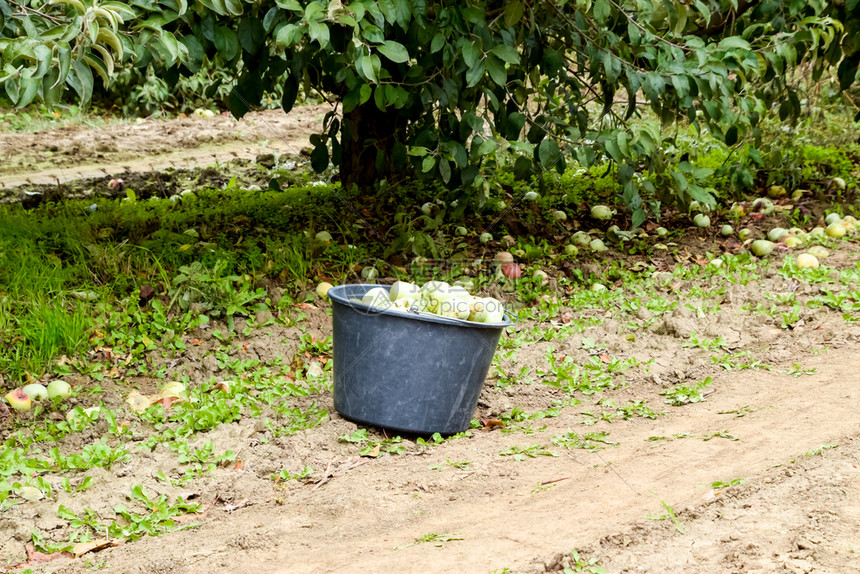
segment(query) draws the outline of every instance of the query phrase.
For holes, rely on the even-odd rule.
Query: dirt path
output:
[[[185,168],[204,166],[237,158],[253,159],[262,154],[271,153],[296,157],[308,144],[308,137],[321,129],[323,116],[331,109],[323,104],[296,108],[288,115],[277,109],[250,113],[239,121],[228,115],[219,115],[211,118],[189,117],[170,119],[143,119],[135,121],[113,121],[96,130],[86,125],[73,125],[32,133],[0,133],[0,156],[5,159],[0,166],[0,189],[27,184],[52,184],[130,172],[156,171],[170,167]]]
[[[860,419],[857,415],[860,346],[856,343],[803,362],[816,373],[796,378],[787,374],[749,371],[722,374],[705,402],[672,409],[655,421],[640,419],[611,425],[611,439],[620,446],[594,453],[553,449],[561,455],[516,461],[497,456],[502,445],[546,441],[547,436],[571,429],[575,415],[547,419],[548,428],[532,437],[504,437],[495,432],[477,432],[473,439],[452,442],[420,456],[391,456],[375,460],[351,458],[337,452],[318,452],[320,461],[345,460],[356,467],[335,476],[318,488],[307,486],[284,493],[255,491],[244,477],[208,486],[207,492],[235,502],[250,500],[256,504],[230,512],[212,511],[199,529],[143,540],[104,553],[114,572],[432,572],[436,573],[560,571],[570,548],[601,559],[608,572],[860,572],[857,534],[860,530]],[[660,499],[676,511],[682,535],[670,520],[650,521],[646,516],[666,514]],[[684,433],[700,438],[723,430],[735,438],[647,440]],[[447,461],[472,460],[469,471],[429,469]],[[433,533],[458,540],[409,545]],[[328,433],[348,432],[355,425],[334,419]],[[715,491],[709,485],[743,478],[743,484]],[[301,452],[304,445],[300,434],[292,447]]]

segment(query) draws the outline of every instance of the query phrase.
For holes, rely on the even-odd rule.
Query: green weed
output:
[[[575,449],[584,449],[590,452],[595,452],[607,446],[614,447],[620,444],[612,442],[608,439],[608,432],[588,433],[581,436],[572,431],[568,431],[567,433],[556,435],[551,438],[552,443],[570,450]]]
[[[431,543],[435,546],[440,547],[449,542],[461,540],[465,540],[462,536],[455,534],[445,534],[429,533],[420,537],[413,542],[402,546],[394,547],[395,550],[400,550],[424,543]]]
[[[739,485],[744,483],[746,479],[740,478],[735,478],[728,481],[715,481],[711,483],[710,487],[715,490],[729,488],[729,487]]]
[[[659,393],[665,397],[665,402],[671,405],[678,406],[705,401],[705,397],[701,392],[713,383],[712,377],[706,377],[703,381],[690,385],[676,385],[670,389],[664,390]]]
[[[512,456],[515,461],[523,461],[529,458],[536,458],[539,456],[544,456],[557,457],[558,455],[539,445],[535,444],[532,444],[528,446],[512,446],[499,452],[500,456]]]
[[[800,377],[806,375],[810,375],[814,374],[818,370],[815,368],[805,369],[797,363],[793,363],[791,368],[785,371],[787,375],[788,374],[794,377]]]
[[[660,503],[666,512],[666,514],[653,516],[646,516],[646,518],[656,520],[670,519],[673,523],[678,533],[685,535],[686,532],[676,515],[673,507],[669,504],[660,498],[653,492],[649,491]]]

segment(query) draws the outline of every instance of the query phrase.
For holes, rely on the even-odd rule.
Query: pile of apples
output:
[[[465,287],[460,285],[451,285],[442,281],[429,281],[419,288],[416,284],[401,281],[397,281],[387,290],[383,287],[372,287],[362,298],[360,302],[374,309],[405,312],[412,311],[431,313],[445,317],[481,323],[502,323],[504,319],[504,308],[501,302],[491,297],[478,297],[471,295]]]
[[[67,399],[71,394],[71,388],[68,382],[60,380],[53,380],[46,386],[39,383],[31,383],[19,389],[15,389],[6,394],[4,398],[9,404],[12,409],[19,412],[28,412],[32,407],[32,401],[53,400],[58,397],[62,399]]]

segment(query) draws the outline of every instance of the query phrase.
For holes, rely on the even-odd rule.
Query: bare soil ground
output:
[[[549,384],[547,355],[583,364],[595,356],[634,365],[613,375],[613,384],[594,395],[578,395],[581,404],[558,407],[557,415],[512,422],[504,429],[482,430],[428,448],[405,436],[402,453],[360,457],[360,446],[337,440],[362,428],[334,413],[331,391],[295,404],[306,409],[314,400],[331,414],[322,425],[291,436],[275,438],[257,418],[244,418],[199,436],[194,446],[213,440],[217,451],[234,450],[240,463],[223,466],[186,485],[170,486],[155,476],[179,477],[174,454],[162,444],[108,470],[92,469],[93,487],[72,496],[58,487],[51,498],[14,506],[0,520],[1,564],[27,561],[26,546],[35,527],[50,540],[68,540],[67,523],[56,516],[60,504],[77,513],[89,508],[107,520],[134,484],[170,497],[182,495],[203,502],[204,513],[186,517],[198,527],[139,540],[72,558],[26,564],[36,572],[75,573],[97,566],[116,573],[302,572],[586,572],[591,558],[608,572],[751,572],[860,573],[860,325],[827,308],[806,308],[791,328],[782,328],[778,316],[748,312],[766,293],[794,294],[803,304],[829,287],[824,284],[800,284],[777,275],[778,262],[745,286],[718,278],[663,285],[661,294],[678,307],[657,316],[641,311],[635,339],[624,326],[631,318],[617,307],[588,309],[576,319],[599,319],[594,326],[560,339],[532,338],[500,361],[505,373],[527,373],[511,385],[492,373],[482,392],[475,418],[496,419],[516,408],[531,414],[556,407],[569,396]],[[268,114],[248,120],[248,135],[240,138],[231,119],[181,119],[119,126],[95,133],[0,134],[0,146],[11,167],[1,172],[6,183],[106,169],[156,166],[176,141],[195,162],[243,148],[251,158],[259,151],[255,141],[267,137],[275,120]],[[322,338],[332,332],[326,302],[319,301],[299,327],[267,326],[232,342],[232,357],[293,361],[302,331]],[[195,334],[203,340],[169,365],[172,378],[187,374],[193,382],[231,377],[213,358],[211,330]],[[106,153],[99,165],[76,163],[73,146],[99,140],[124,141],[117,129],[137,130],[134,141]],[[676,407],[665,404],[661,392],[679,384],[691,384],[712,377],[703,402]],[[104,380],[102,402],[119,408],[133,384],[145,392],[156,389],[156,380]],[[300,147],[320,110],[304,110],[295,126],[288,116],[277,132],[294,138],[284,152]],[[551,438],[569,434],[605,433],[599,450],[569,449]],[[511,342],[538,328],[547,333],[564,327],[555,321],[528,321],[510,329],[503,337]],[[845,243],[826,263],[835,270],[854,268],[859,253],[856,244]],[[760,368],[726,370],[711,358],[744,351]],[[617,416],[618,408],[638,400],[664,414],[653,419]],[[692,291],[724,288],[718,310],[704,312]],[[692,332],[701,338],[724,338],[724,349],[710,351],[686,345]],[[275,482],[271,477],[284,469],[295,474],[308,465],[315,470],[309,481]],[[74,439],[86,443],[107,434],[107,422],[101,421]],[[533,446],[534,457],[500,456],[505,449]],[[56,144],[55,156],[36,158]],[[390,436],[369,428],[375,440]],[[84,376],[74,383],[91,384]]]
[[[250,114],[239,121],[228,115],[219,115],[211,118],[193,117],[112,121],[98,128],[77,124],[31,133],[0,133],[0,157],[5,158],[0,167],[0,189],[29,184],[54,184],[89,178],[116,176],[125,172],[145,172],[169,168],[191,168],[229,161],[237,158],[252,159],[267,153],[297,157],[303,148],[308,146],[308,136],[319,130],[324,116],[331,108],[326,105],[297,107],[288,116],[279,110],[268,110]]]

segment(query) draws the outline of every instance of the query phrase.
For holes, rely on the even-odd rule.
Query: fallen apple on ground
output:
[[[10,407],[17,412],[28,412],[31,407],[31,399],[22,389],[15,389],[6,394],[5,398],[9,403]]]

